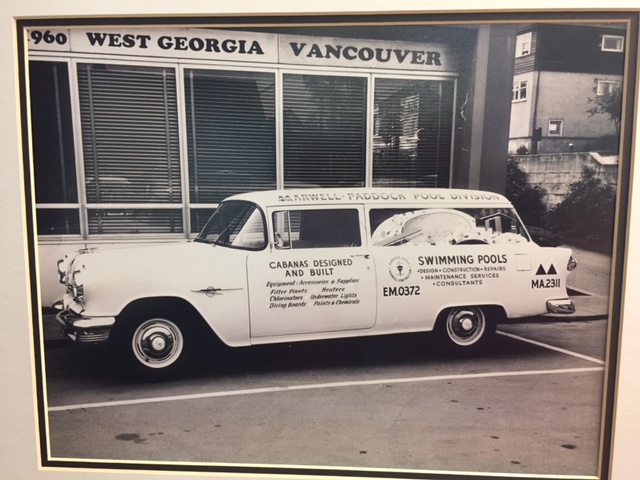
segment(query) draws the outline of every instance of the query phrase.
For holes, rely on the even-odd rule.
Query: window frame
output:
[[[624,52],[625,36],[619,35],[603,34],[601,40],[601,51],[606,52],[615,52],[620,53]],[[607,48],[605,45],[608,40],[612,40],[616,42],[616,47],[612,48]]]
[[[369,246],[364,221],[364,212],[361,205],[353,204],[341,204],[336,206],[324,205],[318,205],[304,206],[298,205],[284,208],[281,206],[269,208],[267,212],[270,231],[269,243],[271,244],[273,251],[284,251],[307,250],[311,251],[321,249],[348,248],[361,248]],[[291,212],[309,212],[311,211],[315,212],[320,211],[327,212],[346,211],[355,212],[358,226],[357,230],[359,237],[359,245],[314,246],[294,247],[290,236],[288,246],[278,246],[278,242],[276,236],[278,232],[276,228],[276,215],[282,213],[286,215],[287,223],[289,227],[289,233],[291,233]]]
[[[532,32],[527,32],[522,34],[517,35],[516,40],[516,48],[515,57],[519,58],[531,55],[532,53],[532,39],[533,37]],[[528,49],[522,48],[526,45],[528,45]]]
[[[516,80],[513,82],[512,99],[512,103],[522,102],[526,102],[528,99],[528,85],[529,81],[527,78],[522,80]],[[524,92],[524,96],[522,96],[522,92]]]
[[[370,123],[368,132],[367,171],[367,187],[377,187],[376,182],[381,179],[375,177],[375,146],[374,141],[380,135],[375,135],[376,131],[376,115],[378,115],[375,109],[376,104],[375,100],[377,85],[378,82],[384,83],[385,81],[400,80],[404,80],[420,82],[438,82],[441,93],[445,87],[445,82],[451,82],[452,95],[451,104],[442,103],[442,110],[450,107],[453,114],[451,117],[451,122],[448,126],[451,130],[451,140],[447,150],[448,155],[449,173],[446,188],[451,188],[454,173],[453,162],[454,148],[456,140],[456,133],[455,129],[456,121],[456,111],[458,87],[458,77],[446,75],[434,75],[430,76],[420,75],[393,75],[381,73],[373,73],[371,77],[370,99],[369,102],[370,114],[368,120]],[[446,122],[439,122],[438,129],[445,127]],[[437,187],[437,182],[442,179],[438,178],[439,171],[434,180]],[[415,134],[416,136],[420,133],[416,130]]]
[[[142,242],[151,239],[169,239],[184,238],[187,232],[188,224],[186,218],[187,214],[185,196],[187,186],[185,181],[182,155],[185,139],[182,130],[184,119],[183,105],[184,101],[180,93],[182,86],[182,81],[180,77],[179,64],[175,62],[101,58],[85,58],[81,56],[69,58],[71,73],[70,79],[73,115],[76,120],[74,127],[77,176],[80,192],[80,215],[81,237],[85,239],[108,240],[126,238],[139,238]],[[79,64],[104,65],[111,65],[116,67],[159,68],[173,70],[175,77],[176,111],[176,118],[178,130],[178,159],[180,175],[180,190],[181,202],[143,203],[120,202],[116,203],[89,203],[87,193],[87,177],[85,169],[85,161],[81,119],[80,92],[78,69]],[[182,228],[180,232],[146,233],[91,233],[90,228],[90,211],[103,210],[168,210],[181,210],[182,218]]]
[[[363,168],[362,187],[370,186],[370,181],[372,165],[372,145],[373,117],[372,103],[373,93],[373,78],[374,72],[368,70],[356,71],[346,68],[298,68],[288,65],[277,66],[279,84],[276,101],[277,143],[279,147],[277,158],[277,188],[285,188],[285,101],[285,75],[328,77],[340,77],[360,79],[364,81],[364,93],[363,146],[364,152],[362,170]]]
[[[562,137],[563,135],[564,124],[564,120],[560,119],[549,119],[548,124],[548,128],[547,132],[548,136],[558,137]],[[556,131],[558,132],[556,133],[555,134],[552,130],[552,124],[558,126]]]
[[[181,159],[184,171],[187,213],[190,217],[190,209],[198,209],[217,208],[224,198],[218,202],[196,201],[192,198],[190,181],[191,175],[191,168],[188,149],[192,138],[187,134],[188,130],[187,124],[193,121],[187,114],[187,104],[190,100],[187,94],[186,78],[189,71],[218,72],[222,78],[226,74],[241,73],[245,72],[249,74],[268,74],[273,76],[274,88],[274,152],[275,186],[278,186],[279,157],[281,156],[281,144],[278,140],[279,118],[279,107],[278,103],[280,86],[280,76],[277,68],[257,68],[253,66],[245,66],[230,64],[216,65],[192,63],[181,63],[179,67],[180,83],[179,100],[182,104],[181,119],[179,116],[180,126],[180,135],[184,137],[184,148],[181,152]]]
[[[612,89],[619,86],[619,82],[615,80],[597,79],[596,82],[596,96],[604,96],[610,94]],[[606,84],[609,87],[603,88]]]
[[[195,242],[210,243],[217,247],[248,251],[263,251],[269,246],[270,242],[268,228],[268,221],[264,209],[259,205],[249,200],[243,200],[240,199],[221,202],[218,207],[225,205],[244,204],[253,208],[251,215],[247,218],[251,218],[256,211],[259,215],[262,223],[263,243],[257,247],[251,247],[229,244],[221,244],[210,241],[203,237],[202,236],[211,223],[215,215],[219,210],[219,207],[214,213],[207,221],[200,232],[194,240]],[[243,224],[246,225],[247,221]]]
[[[78,117],[77,115],[78,109],[76,93],[77,77],[73,74],[74,70],[72,58],[38,55],[29,55],[27,65],[32,61],[37,62],[47,62],[66,65],[69,85],[69,97],[71,117],[71,129],[73,137],[75,179],[76,185],[75,185],[77,201],[64,203],[39,202],[35,203],[36,212],[46,210],[72,210],[78,215],[79,233],[37,233],[39,238],[55,240],[60,239],[79,239],[86,238],[84,227],[83,202],[84,189],[82,186],[84,177],[80,177],[81,173],[78,158],[79,154],[78,149],[78,132],[79,128],[77,124]],[[31,159],[33,163],[35,169],[35,159]]]

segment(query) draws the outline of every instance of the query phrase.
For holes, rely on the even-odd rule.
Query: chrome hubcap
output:
[[[144,322],[138,327],[134,333],[132,341],[132,345],[135,356],[142,363],[151,368],[164,368],[174,363],[179,357],[182,351],[184,344],[182,333],[175,323],[166,319],[154,318]]]
[[[455,309],[450,312],[447,318],[446,328],[449,338],[455,343],[462,346],[467,346],[473,344],[481,338],[485,330],[486,326],[485,316],[481,309],[471,307],[462,309]]]
[[[466,318],[462,320],[461,325],[460,325],[463,330],[467,332],[472,330],[474,326],[474,324],[472,320],[468,318]]]

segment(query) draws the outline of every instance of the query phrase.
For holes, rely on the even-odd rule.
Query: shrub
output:
[[[520,168],[519,163],[516,159],[509,159],[507,166],[505,195],[512,203],[520,215],[524,223],[528,226],[544,227],[547,210],[543,200],[545,192],[540,186],[533,186],[528,183],[528,175]]]
[[[584,167],[580,179],[570,185],[569,192],[562,202],[550,211],[548,218],[550,228],[562,234],[567,242],[600,251],[611,251],[615,213],[615,189],[611,186],[603,183],[601,179],[597,178],[594,170],[588,167]]]

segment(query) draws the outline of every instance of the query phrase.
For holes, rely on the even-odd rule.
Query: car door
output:
[[[269,209],[267,214],[271,239],[269,248],[259,254],[249,256],[247,267],[248,271],[251,337],[255,338],[286,335],[312,334],[349,330],[368,329],[374,326],[376,318],[375,271],[372,258],[366,247],[362,206],[355,205],[335,207],[294,207]]]

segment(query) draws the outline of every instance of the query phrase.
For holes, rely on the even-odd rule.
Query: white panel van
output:
[[[170,377],[185,367],[207,331],[229,346],[238,346],[399,333],[435,331],[448,349],[457,353],[474,353],[486,347],[498,323],[552,312],[571,314],[575,309],[567,294],[567,277],[576,264],[568,248],[542,247],[533,242],[510,202],[496,193],[450,189],[324,189],[255,192],[233,196],[221,203],[196,240],[186,243],[86,252],[61,260],[58,265],[60,281],[67,286],[64,298],[55,304],[64,335],[79,343],[110,342],[128,370],[151,379]]]

